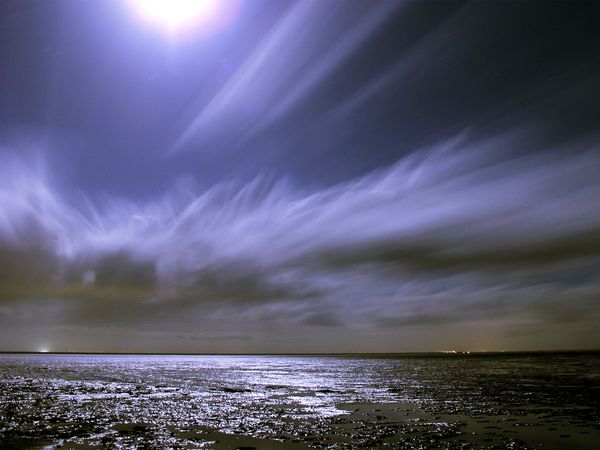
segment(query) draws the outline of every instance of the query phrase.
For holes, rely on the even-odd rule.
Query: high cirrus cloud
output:
[[[587,320],[595,314],[600,284],[597,269],[600,258],[600,152],[595,144],[580,142],[534,154],[525,152],[518,136],[504,136],[472,143],[463,136],[415,153],[388,168],[339,185],[312,192],[298,190],[288,183],[260,176],[250,183],[226,182],[199,194],[180,185],[158,200],[143,205],[115,199],[102,202],[68,200],[28,161],[4,156],[0,192],[0,298],[7,309],[22,302],[58,299],[74,302],[79,316],[92,320],[110,320],[98,313],[108,303],[126,318],[142,303],[153,318],[166,309],[197,307],[214,314],[227,314],[253,321],[297,320],[308,326],[342,326],[346,323],[388,327],[474,320],[490,316],[535,317],[541,320]]]

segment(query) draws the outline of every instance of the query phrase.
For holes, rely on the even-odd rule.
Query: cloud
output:
[[[267,34],[242,65],[191,122],[174,144],[175,151],[190,147],[192,143],[198,148],[217,148],[222,149],[234,146],[285,116],[307,97],[345,61],[390,17],[405,4],[397,2],[385,2],[374,5],[355,5],[356,11],[340,9],[336,2],[324,2],[316,0],[306,0],[293,5]]]
[[[600,152],[595,142],[571,142],[542,153],[527,153],[521,135],[507,134],[490,139],[470,142],[466,134],[419,151],[389,167],[348,182],[317,191],[302,191],[284,180],[259,177],[249,183],[227,182],[200,193],[179,185],[156,201],[143,204],[118,200],[68,202],[33,163],[4,155],[0,195],[0,311],[4,317],[19,317],[19,307],[30,308],[33,301],[64,308],[63,321],[109,324],[150,321],[157,324],[207,322],[223,316],[240,323],[294,323],[300,326],[385,328],[506,318],[555,322],[595,319],[600,288],[600,207]],[[53,308],[51,320],[59,320]]]

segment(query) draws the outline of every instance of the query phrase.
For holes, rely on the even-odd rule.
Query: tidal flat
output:
[[[521,448],[600,449],[600,353],[540,353],[444,355],[329,355],[325,356],[143,355],[0,354],[0,448],[80,449],[99,448],[204,448],[225,449],[390,448],[401,449],[424,448]]]

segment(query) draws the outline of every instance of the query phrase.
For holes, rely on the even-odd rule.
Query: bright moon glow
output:
[[[209,25],[214,21],[218,21],[221,7],[226,1],[221,0],[129,0],[133,5],[143,19],[166,28],[170,32]]]

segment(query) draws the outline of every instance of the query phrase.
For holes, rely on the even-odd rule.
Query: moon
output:
[[[188,31],[202,29],[214,29],[220,27],[224,19],[228,16],[232,5],[238,2],[225,0],[129,0],[130,4],[141,20],[163,29],[172,34]]]

